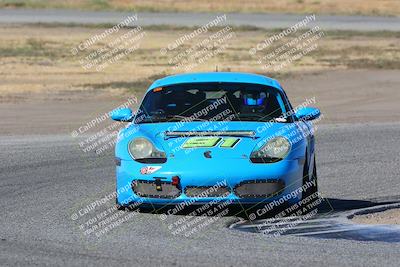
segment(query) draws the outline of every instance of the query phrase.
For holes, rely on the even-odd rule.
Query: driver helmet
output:
[[[263,105],[265,98],[266,98],[266,94],[263,92],[259,93],[258,92],[254,93],[246,93],[243,95],[244,105],[251,106],[259,106]]]

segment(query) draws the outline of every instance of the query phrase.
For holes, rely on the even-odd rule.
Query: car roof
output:
[[[245,83],[260,84],[265,85],[276,88],[279,90],[283,91],[281,85],[274,79],[261,75],[248,73],[234,72],[206,72],[202,73],[190,73],[173,75],[162,78],[157,80],[149,87],[148,91],[158,87],[161,87],[175,84],[190,83],[218,82],[230,82]]]

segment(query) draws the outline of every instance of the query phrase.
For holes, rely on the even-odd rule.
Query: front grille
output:
[[[171,199],[179,197],[181,193],[181,190],[176,187],[169,182],[161,181],[161,190],[157,190],[156,187],[156,182],[154,181],[137,180],[132,183],[132,189],[135,193],[136,194],[141,197],[156,198],[166,198]]]
[[[271,197],[280,194],[285,187],[285,183],[281,180],[273,180],[267,179],[269,180],[257,180],[245,181],[237,185],[234,189],[236,195],[241,198],[260,198]]]
[[[189,197],[196,197],[200,198],[209,197],[227,197],[230,193],[230,191],[228,187],[223,187],[203,186],[187,186],[185,189],[185,194]]]

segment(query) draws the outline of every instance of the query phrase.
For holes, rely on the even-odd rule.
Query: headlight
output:
[[[131,155],[135,160],[146,159],[156,158],[157,159],[164,158],[162,159],[166,158],[165,153],[156,149],[155,147],[148,139],[144,138],[136,138],[129,143],[129,151]]]
[[[274,138],[270,140],[264,145],[259,149],[252,152],[250,157],[252,162],[257,163],[266,163],[275,162],[280,160],[286,157],[290,150],[291,145],[287,138],[280,136]]]

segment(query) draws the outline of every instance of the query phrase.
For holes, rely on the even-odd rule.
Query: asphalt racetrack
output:
[[[190,217],[172,215],[163,220],[159,214],[141,213],[130,211],[117,213],[130,218],[112,230],[99,236],[84,233],[75,214],[86,205],[114,191],[114,161],[112,148],[101,154],[82,152],[78,144],[79,139],[66,135],[25,135],[21,136],[2,136],[0,140],[0,190],[1,206],[0,229],[0,265],[10,265],[14,266],[31,264],[52,266],[57,265],[83,266],[106,265],[150,265],[239,266],[289,266],[295,262],[297,266],[398,266],[398,254],[400,250],[400,243],[381,241],[360,241],[343,238],[339,235],[334,238],[293,236],[289,235],[274,237],[228,228],[231,224],[239,220],[233,216],[223,217],[212,221],[205,227],[188,235],[185,231],[175,234],[172,229],[179,225],[178,221]],[[317,159],[320,190],[324,198],[333,205],[333,214],[386,202],[400,201],[399,186],[399,171],[400,123],[372,124],[328,124],[319,126],[316,133],[317,143]],[[112,207],[115,201],[109,200],[96,211]]]

